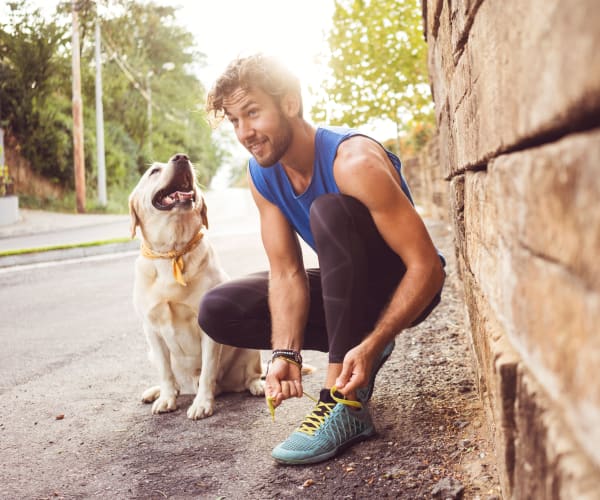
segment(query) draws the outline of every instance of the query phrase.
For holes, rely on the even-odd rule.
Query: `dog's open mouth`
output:
[[[173,182],[165,188],[158,191],[153,198],[152,202],[153,206],[159,210],[170,210],[178,206],[191,205],[195,202],[195,191],[193,188],[193,181],[191,177],[186,176],[180,183]]]
[[[159,210],[171,210],[177,207],[189,208],[193,206],[196,197],[195,180],[191,164],[186,155],[175,155],[169,162],[167,169],[162,175],[166,175],[171,174],[170,179],[166,181],[166,185],[157,191],[152,198],[152,205]],[[150,177],[153,173],[154,172],[150,172]]]
[[[178,205],[189,203],[193,203],[195,200],[195,194],[193,190],[185,192],[183,191],[175,191],[170,193],[162,189],[155,197],[152,204],[159,210],[169,210]]]

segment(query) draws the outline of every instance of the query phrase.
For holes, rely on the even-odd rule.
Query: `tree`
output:
[[[211,131],[200,109],[204,101],[205,90],[193,72],[204,64],[205,56],[195,48],[193,35],[176,23],[176,8],[152,3],[143,3],[130,0],[117,0],[112,3],[120,6],[118,15],[102,19],[103,48],[106,55],[103,68],[105,121],[110,124],[109,136],[117,130],[127,133],[128,140],[120,143],[128,148],[135,147],[135,153],[129,157],[136,164],[132,172],[137,175],[153,161],[165,161],[176,152],[186,152],[194,162],[201,182],[208,183],[220,165],[223,153],[211,139]],[[95,11],[82,21],[88,32],[92,32],[90,27],[95,21]],[[93,45],[88,43],[84,52],[86,59],[92,60]],[[86,79],[90,87],[86,94],[93,98],[93,74]],[[114,165],[119,172],[124,170],[122,164]],[[110,168],[107,157],[107,171],[110,176]],[[123,159],[128,157],[120,154],[116,157]]]
[[[53,21],[46,21],[37,9],[32,11],[25,0],[9,3],[8,23],[0,22],[0,116],[10,135],[14,137],[21,146],[21,152],[30,162],[35,171],[57,182],[68,184],[72,180],[70,134],[70,99],[64,99],[56,95],[56,89],[69,71],[69,61],[61,51],[68,38],[66,30]]]
[[[204,55],[196,49],[192,34],[176,24],[175,8],[130,0],[111,0],[111,8],[101,20],[104,53],[103,70],[107,185],[125,190],[133,186],[142,172],[152,160],[165,161],[175,153],[186,152],[195,164],[200,182],[208,184],[226,154],[212,140],[210,128],[201,111],[205,90],[194,72],[204,63]],[[61,1],[52,19],[47,20],[25,0],[8,2],[9,17],[0,21],[0,122],[16,140],[22,153],[34,170],[67,188],[73,188],[71,88],[71,56],[70,37],[71,1]],[[86,164],[86,177],[92,192],[95,185],[95,75],[93,34],[98,2],[93,0],[77,0],[81,32],[81,68]]]
[[[413,122],[433,123],[433,109],[426,63],[426,45],[423,34],[421,9],[419,0],[335,0],[333,27],[328,39],[330,50],[329,69],[331,73],[317,92],[317,101],[312,111],[314,119],[340,125],[355,126],[365,124],[377,119],[386,119],[396,124],[398,138],[401,130],[407,130]]]

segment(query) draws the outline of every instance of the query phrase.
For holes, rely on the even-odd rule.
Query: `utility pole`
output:
[[[151,78],[153,75],[153,71],[150,69],[146,75],[147,107],[148,134],[148,142],[149,160],[153,162],[153,153],[152,134],[153,130],[152,125],[152,99]]]
[[[98,204],[102,207],[107,206],[105,158],[104,137],[103,105],[102,100],[102,80],[101,57],[101,48],[100,21],[96,10],[95,44],[96,80],[96,126],[97,160],[97,176]]]
[[[74,153],[74,171],[75,181],[77,213],[85,213],[85,201],[86,197],[85,188],[85,165],[84,152],[83,129],[83,116],[81,92],[80,63],[79,30],[78,23],[77,4],[76,0],[72,0],[72,74],[73,72],[72,85],[73,139]]]

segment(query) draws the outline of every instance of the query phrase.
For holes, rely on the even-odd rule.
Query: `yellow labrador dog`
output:
[[[208,227],[206,206],[201,192],[197,186],[193,166],[185,154],[175,154],[167,164],[155,163],[143,175],[129,197],[132,239],[138,226],[143,238],[141,252],[135,263],[134,302],[136,311],[141,318],[149,349],[149,356],[158,369],[161,385],[147,389],[142,396],[143,402],[152,403],[153,414],[172,411],[177,408],[176,398],[179,393],[193,393],[195,397],[186,414],[191,419],[202,419],[214,413],[214,397],[222,392],[239,392],[247,389],[254,395],[264,395],[264,389],[261,380],[261,361],[259,351],[225,346],[215,342],[201,330],[197,322],[198,309],[202,296],[206,291],[228,279],[204,232]]]

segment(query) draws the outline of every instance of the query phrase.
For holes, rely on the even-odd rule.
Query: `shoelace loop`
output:
[[[311,414],[307,415],[298,430],[306,433],[312,435],[317,428],[323,423],[327,415],[328,415],[335,405],[334,403],[330,403],[318,401],[316,398],[305,392],[303,394],[310,398],[312,400],[318,404]],[[333,386],[330,390],[330,394],[335,403],[338,403],[360,409],[363,407],[361,402],[338,397],[334,394],[337,392],[337,387]],[[266,399],[267,404],[273,423],[275,420],[275,408],[274,404],[275,398],[271,396],[267,396]],[[306,424],[311,424],[315,427],[308,427],[313,430],[309,432],[305,429]],[[322,409],[322,414],[316,412]]]
[[[333,386],[330,391],[330,394],[336,403],[339,403],[359,409],[362,408],[362,404],[360,401],[350,400],[342,398],[338,398],[335,394],[337,391],[337,387]]]

